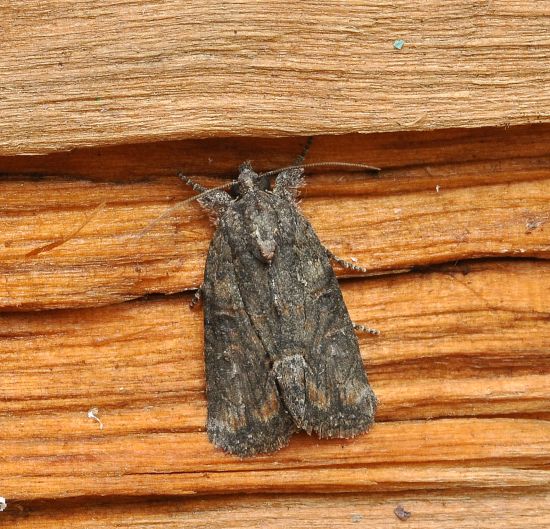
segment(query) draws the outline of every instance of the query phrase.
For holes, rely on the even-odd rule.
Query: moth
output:
[[[203,284],[199,290],[203,300],[207,407],[207,435],[213,444],[227,452],[242,457],[274,452],[287,445],[295,430],[304,430],[321,438],[349,438],[366,431],[374,421],[377,400],[368,382],[360,355],[357,337],[329,259],[330,253],[321,243],[310,224],[296,205],[297,190],[304,184],[303,167],[294,167],[279,171],[272,190],[268,177],[254,172],[249,164],[243,164],[232,194],[220,189],[210,191],[187,178],[182,178],[197,191],[202,191],[198,201],[216,220],[217,226],[208,251]]]

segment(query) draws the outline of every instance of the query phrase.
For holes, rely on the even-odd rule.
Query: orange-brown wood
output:
[[[135,529],[147,529],[153,527],[172,529],[191,527],[199,529],[224,529],[229,528],[276,529],[290,527],[297,529],[354,528],[397,528],[402,524],[393,511],[400,506],[410,514],[405,527],[416,529],[455,529],[460,526],[469,529],[491,529],[504,526],[509,529],[546,529],[550,523],[550,495],[547,491],[527,493],[520,491],[504,493],[469,492],[431,493],[414,492],[391,494],[334,494],[328,496],[298,495],[285,495],[218,497],[174,499],[153,499],[148,502],[124,501],[115,503],[98,500],[92,503],[58,502],[53,504],[48,502],[16,503],[5,514],[6,524],[15,529],[92,529],[108,527],[131,527]]]
[[[546,149],[550,138],[550,128],[540,126],[529,132],[523,127],[509,132],[460,134],[445,132],[401,134],[400,141],[389,136],[340,138],[337,142],[338,157],[329,137],[314,143],[310,160],[357,160],[375,151],[374,162],[385,168],[379,177],[340,170],[329,173],[315,172],[308,180],[301,206],[325,245],[342,258],[355,259],[374,274],[480,257],[549,257],[550,247],[546,226],[550,220],[550,157]],[[108,149],[105,164],[112,179],[123,173],[116,167],[128,167],[129,175],[123,180],[82,180],[102,151],[87,151],[80,154],[43,157],[46,176],[40,180],[29,176],[40,164],[32,158],[25,170],[24,159],[8,160],[6,166],[16,174],[0,181],[0,219],[3,229],[0,235],[0,310],[20,310],[88,306],[117,302],[152,293],[171,293],[197,287],[201,282],[206,250],[214,227],[197,203],[186,204],[156,224],[150,225],[178,202],[193,195],[175,176],[178,166],[188,174],[194,174],[186,166],[196,149],[198,160],[207,152],[195,142],[183,142],[180,147],[160,145],[154,176],[145,177],[149,151]],[[269,149],[283,166],[289,163],[304,142],[300,139],[284,157],[280,150],[289,147],[288,142],[270,144]],[[241,153],[253,154],[256,141],[250,140],[246,148],[241,144]],[[207,171],[227,171],[226,162],[221,161]],[[63,160],[69,165],[71,178],[61,177]],[[222,145],[217,144],[216,159],[223,160]],[[221,181],[207,177],[200,180],[211,185]]]
[[[401,523],[392,512],[403,498],[415,517],[406,522],[413,527],[484,527],[497,519],[511,527],[546,525],[550,453],[550,273],[548,225],[550,214],[549,127],[535,127],[320,138],[314,141],[310,161],[329,159],[369,161],[385,168],[379,178],[345,171],[316,171],[309,176],[301,207],[330,249],[371,269],[369,274],[352,274],[336,266],[353,320],[380,329],[380,337],[360,336],[361,353],[381,406],[372,432],[348,441],[320,441],[299,433],[282,452],[243,461],[217,452],[206,439],[201,309],[189,310],[190,293],[166,294],[196,287],[201,279],[206,247],[213,228],[197,204],[188,204],[138,237],[139,231],[189,193],[174,175],[178,167],[214,186],[241,155],[270,153],[276,165],[286,165],[300,150],[304,140],[232,140],[238,154],[226,156],[223,143],[192,141],[99,149],[37,157],[3,158],[0,248],[0,390],[0,495],[7,499],[6,521],[17,527],[109,526],[125,511],[125,525],[188,524],[195,526],[264,526],[272,521],[314,526],[330,516],[335,524],[361,526],[368,518],[347,517],[358,505],[372,516],[372,527],[391,527]],[[242,493],[292,493],[295,510],[283,517],[283,496],[271,500],[272,509],[258,507],[264,499],[238,496]],[[157,512],[151,497],[232,494],[236,496],[160,502]],[[203,173],[191,159],[205,157],[212,146],[215,159]],[[330,511],[326,498],[308,494],[345,492]],[[110,497],[92,516],[85,509],[101,496]]]
[[[550,125],[548,6],[531,0],[495,0],[487,2],[258,1],[14,1],[0,4],[2,50],[0,62],[0,526],[12,528],[217,527],[521,528],[547,528],[550,524]],[[341,169],[309,171],[300,206],[330,250],[370,270],[358,275],[335,265],[353,320],[380,329],[379,337],[360,336],[361,353],[381,405],[373,431],[352,440],[320,441],[299,433],[277,454],[242,461],[215,450],[206,439],[201,309],[189,310],[190,291],[200,284],[212,224],[196,202],[187,204],[151,226],[168,208],[192,195],[176,176],[180,170],[210,187],[234,178],[239,163],[250,159],[259,171],[285,166],[294,160],[310,134],[316,136],[306,161],[362,162],[383,168],[379,177]],[[405,523],[393,513],[398,504],[413,514]]]
[[[360,343],[372,384],[381,401],[377,424],[370,434],[347,441],[317,441],[304,435],[296,436],[289,447],[276,454],[243,461],[220,453],[209,444],[203,429],[205,412],[200,311],[189,310],[189,296],[135,302],[94,309],[0,314],[2,329],[4,412],[1,416],[3,488],[12,498],[76,495],[146,494],[147,490],[162,494],[239,491],[384,490],[418,488],[493,487],[497,478],[500,486],[544,485],[549,477],[544,469],[550,459],[549,384],[550,308],[550,263],[501,261],[438,269],[430,272],[344,281],[344,293],[353,318],[383,330],[379,338],[363,337]],[[93,407],[102,424],[87,415]]]
[[[306,141],[305,137],[266,138],[261,137],[244,137],[240,138],[212,138],[201,140],[167,141],[80,149],[37,156],[0,156],[0,165],[3,174],[33,176],[60,175],[65,177],[106,182],[149,181],[163,176],[173,178],[179,170],[191,175],[205,175],[207,183],[221,183],[209,178],[213,176],[234,177],[237,173],[237,168],[244,160],[251,160],[255,169],[264,171],[289,165],[302,150]],[[492,171],[498,171],[503,160],[540,157],[539,164],[546,167],[549,154],[550,123],[509,127],[482,127],[470,129],[446,129],[427,131],[400,131],[391,133],[355,134],[316,136],[308,153],[307,161],[337,161],[367,163],[387,170],[397,168],[420,169],[416,176],[427,176],[440,165],[480,161],[492,162]],[[322,173],[311,173],[317,178],[310,178],[303,192],[309,193]],[[406,189],[415,181],[408,179],[400,184]],[[340,171],[344,176],[350,172]],[[506,173],[500,171],[501,179]]]

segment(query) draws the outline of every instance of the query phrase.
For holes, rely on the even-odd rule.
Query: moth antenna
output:
[[[237,182],[233,180],[222,185],[212,188],[207,189],[198,194],[177,203],[155,219],[148,224],[147,226],[137,233],[137,237],[141,237],[149,231],[161,221],[172,214],[182,206],[186,204],[199,199],[204,196],[205,196],[214,191],[225,189],[235,184]]]
[[[346,162],[332,162],[328,161],[326,162],[316,162],[304,164],[299,164],[285,167],[277,169],[262,173],[258,176],[270,176],[287,170],[303,168],[320,167],[324,166],[327,167],[344,167],[362,169],[378,173],[382,170],[380,168],[372,166],[365,164]]]

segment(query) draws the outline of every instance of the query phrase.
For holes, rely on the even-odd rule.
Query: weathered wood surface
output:
[[[380,338],[363,337],[361,346],[374,389],[381,401],[378,422],[370,434],[348,441],[318,441],[304,435],[295,437],[290,446],[276,454],[242,461],[214,450],[203,433],[205,404],[200,311],[189,310],[189,296],[145,300],[93,309],[1,314],[3,412],[0,418],[2,437],[2,486],[6,496],[21,498],[70,495],[169,494],[240,491],[385,490],[418,488],[509,487],[547,484],[550,455],[550,359],[547,353],[550,343],[550,263],[501,261],[427,272],[344,282],[344,293],[353,318],[382,329]],[[86,413],[96,406],[104,429]]]
[[[20,1],[2,2],[0,13],[2,28],[2,53],[0,57],[0,154],[40,153],[83,146],[200,137],[246,135],[251,136],[325,134],[534,123],[550,118],[549,3],[532,0],[494,0],[483,2],[394,1],[389,3],[324,1],[258,2],[250,0],[187,2],[181,0],[155,1]],[[406,42],[401,51],[394,48],[393,43],[400,38]]]
[[[179,168],[190,174],[234,174],[235,167],[228,168],[224,143],[209,142],[210,151],[198,142],[161,145],[152,162],[148,155],[155,150],[130,147],[33,158],[25,168],[23,159],[5,159],[4,170],[12,176],[1,179],[0,232],[0,310],[20,310],[90,306],[121,301],[152,293],[172,293],[199,286],[207,248],[213,227],[197,203],[189,203],[141,236],[139,232],[177,202],[193,195],[175,176]],[[302,208],[323,241],[336,254],[349,259],[354,257],[374,274],[466,259],[507,256],[549,258],[550,244],[547,225],[550,220],[550,127],[546,125],[491,134],[493,130],[420,133],[315,140],[309,160],[367,160],[384,168],[380,178],[338,170],[329,174],[313,173],[304,189]],[[304,140],[261,143],[259,153],[254,142],[240,142],[240,161],[254,156],[287,165],[300,150]],[[97,160],[100,155],[107,176],[103,175]],[[39,174],[52,176],[36,178],[42,157],[44,164]],[[212,185],[220,181],[202,177],[203,182]],[[204,171],[191,159],[204,160]]]
[[[295,529],[370,528],[447,529],[491,529],[503,527],[510,529],[546,529],[550,524],[550,493],[538,491],[527,496],[524,492],[489,494],[466,492],[428,494],[417,492],[385,495],[354,494],[322,496],[292,495],[213,497],[202,499],[153,499],[148,502],[128,502],[112,503],[99,500],[92,503],[56,502],[17,503],[10,512],[5,513],[6,525],[15,529],[96,529],[110,527],[130,527],[134,529],[148,529],[152,527],[175,529],[190,527],[198,529],[223,529],[232,528],[275,529],[291,527]],[[395,517],[394,510],[399,505],[412,514],[405,524]]]
[[[1,158],[0,251],[0,493],[9,503],[0,520],[14,527],[174,526],[217,527],[341,526],[400,527],[392,509],[400,503],[414,514],[406,523],[411,527],[546,527],[549,519],[550,410],[550,201],[549,126],[317,138],[309,161],[333,159],[369,162],[385,168],[379,179],[341,171],[312,173],[305,188],[302,208],[328,246],[344,257],[355,257],[373,273],[351,278],[340,272],[343,292],[354,320],[381,329],[380,337],[360,336],[361,351],[380,405],[377,423],[369,434],[347,441],[320,441],[301,434],[279,453],[242,461],[215,451],[206,439],[201,309],[189,310],[190,292],[164,296],[199,284],[211,227],[197,204],[188,204],[139,238],[134,234],[177,201],[191,195],[173,175],[179,168],[213,186],[244,158],[262,158],[261,168],[286,165],[303,146],[303,139],[189,141],[88,150],[37,157]],[[175,499],[151,503],[152,495],[231,494],[235,497]],[[269,498],[239,496],[243,492],[296,494]],[[95,407],[102,426],[87,415]],[[89,511],[102,495],[111,499]]]

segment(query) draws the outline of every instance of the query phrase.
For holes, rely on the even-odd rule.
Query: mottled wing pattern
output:
[[[258,190],[248,193],[232,207],[226,218],[232,228],[226,230],[232,252],[232,260],[235,279],[250,325],[251,336],[241,339],[261,341],[270,359],[270,373],[275,376],[279,395],[297,427],[310,433],[314,431],[321,437],[350,437],[367,430],[373,421],[377,401],[368,383],[360,355],[357,339],[338,284],[326,253],[311,226],[288,198]],[[261,262],[262,249],[274,248],[274,257],[270,263]]]
[[[280,315],[280,349],[276,354],[274,368],[282,398],[296,425],[310,433],[314,431],[321,437],[348,438],[367,430],[373,422],[377,401],[367,379],[361,358],[357,339],[337,281],[325,250],[309,223],[291,202],[272,197],[273,207],[278,216],[279,230],[286,240],[280,241],[278,259],[272,263],[270,270],[273,299],[284,299]]]
[[[204,283],[205,353],[208,409],[207,432],[212,443],[228,452],[241,456],[250,456],[257,453],[272,452],[286,445],[295,428],[292,420],[280,399],[276,383],[265,347],[251,321],[243,302],[241,290],[243,279],[235,268],[234,256],[226,238],[227,230],[217,229],[211,244],[207,260]]]

